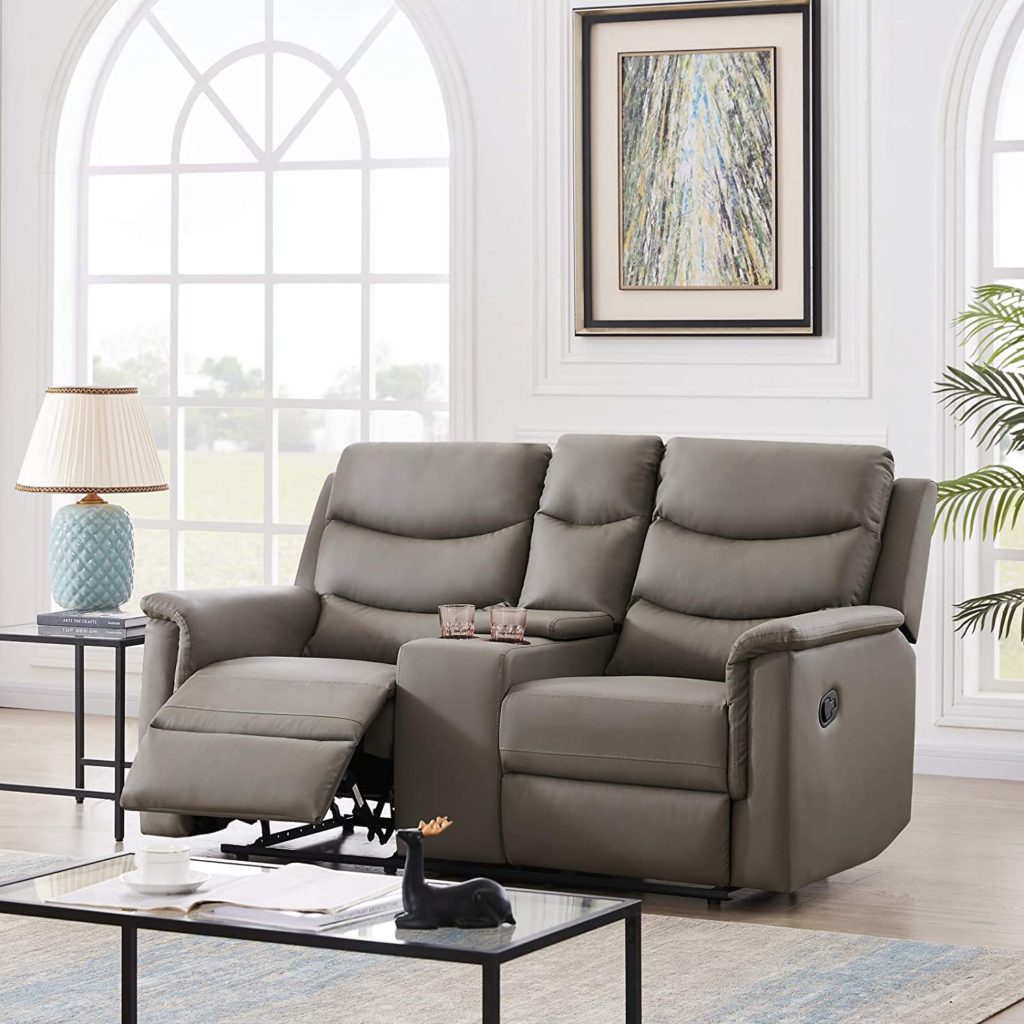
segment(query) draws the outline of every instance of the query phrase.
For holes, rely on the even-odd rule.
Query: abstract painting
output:
[[[620,280],[622,289],[773,289],[777,287],[775,48],[620,54],[619,79],[620,205]]]
[[[823,328],[823,248],[828,242],[823,212],[821,0],[661,0],[648,4],[632,1],[626,5],[573,6],[573,111],[565,126],[572,141],[573,189],[550,208],[547,224],[569,226],[572,239],[571,310],[575,335],[651,338],[659,336],[821,336]],[[579,360],[601,362],[600,345],[584,343]],[[548,150],[558,161],[568,149]],[[547,144],[556,146],[553,124]]]

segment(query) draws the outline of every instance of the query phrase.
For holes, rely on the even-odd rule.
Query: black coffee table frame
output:
[[[0,641],[66,646],[74,646],[74,731],[75,751],[73,787],[62,787],[0,783],[0,791],[66,796],[74,797],[80,805],[86,798],[114,801],[114,840],[120,843],[124,838],[124,811],[120,803],[125,773],[132,763],[125,760],[125,665],[127,648],[144,644],[145,626],[126,631],[124,637],[112,637],[93,634],[62,634],[40,633],[39,627],[33,624],[0,627]],[[87,758],[85,736],[85,647],[110,648],[114,650],[114,755],[112,759]],[[111,768],[114,775],[113,791],[86,789],[85,770],[87,766]]]
[[[408,941],[400,945],[375,940],[331,935],[329,931],[315,933],[230,924],[219,924],[192,918],[154,917],[49,903],[33,903],[4,900],[3,889],[60,872],[48,872],[3,883],[0,887],[0,914],[113,926],[121,930],[121,1024],[137,1024],[137,971],[138,931],[145,930],[189,934],[300,947],[345,951],[453,963],[474,964],[482,967],[482,1024],[500,1024],[500,971],[503,964],[564,941],[623,920],[625,929],[625,1024],[642,1024],[642,983],[641,904],[639,900],[622,900],[581,920],[555,926],[513,946],[498,950],[476,950],[432,945],[427,942]],[[120,855],[78,865],[82,867],[124,857]]]

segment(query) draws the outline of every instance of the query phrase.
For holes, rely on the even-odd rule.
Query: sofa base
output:
[[[728,794],[557,778],[522,774],[506,774],[502,781],[502,835],[507,862],[561,871],[580,871],[611,876],[655,878],[666,882],[720,887],[730,885],[730,802]]]
[[[731,900],[735,887],[690,885],[656,880],[527,867],[431,859],[426,861],[427,873],[436,877],[461,879],[481,876],[522,888],[548,888],[595,893],[642,893],[702,899],[711,904],[720,904]],[[220,852],[241,860],[264,860],[381,868],[388,874],[395,874],[404,867],[405,858],[397,851],[377,856],[342,851],[340,842],[324,841],[320,835],[304,835],[292,840],[281,840],[289,845],[263,846],[259,840],[249,844],[222,843]]]

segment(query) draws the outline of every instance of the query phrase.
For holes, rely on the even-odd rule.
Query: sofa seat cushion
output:
[[[546,678],[513,686],[502,705],[499,731],[503,772],[568,779],[719,792],[727,792],[727,712],[725,686],[718,681],[652,676]]]
[[[214,817],[314,822],[327,812],[355,750],[369,727],[394,694],[396,667],[378,663],[302,657],[241,658],[210,665],[191,676],[155,715],[144,736],[125,787],[123,802],[126,808],[194,813]]]
[[[177,731],[235,733],[315,740],[357,740],[395,688],[396,667],[370,662],[298,657],[294,658],[247,658],[217,663],[195,673],[172,696],[153,719],[152,727]]]

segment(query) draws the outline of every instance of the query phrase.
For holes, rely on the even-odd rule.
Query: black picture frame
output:
[[[691,0],[682,3],[575,10],[576,96],[576,152],[575,165],[576,206],[575,335],[795,335],[820,336],[822,332],[822,193],[821,186],[822,148],[820,0]],[[803,315],[795,319],[706,319],[674,320],[654,319],[620,320],[597,319],[593,312],[593,205],[591,155],[592,118],[591,89],[591,31],[596,24],[620,22],[751,16],[765,17],[796,13],[802,16],[803,150]]]

